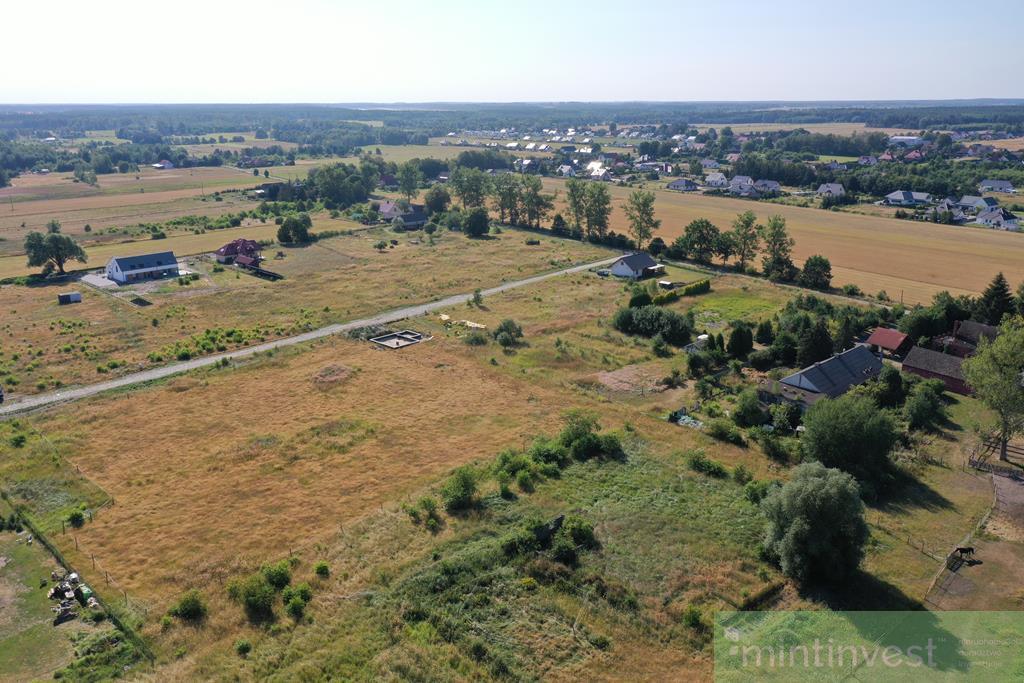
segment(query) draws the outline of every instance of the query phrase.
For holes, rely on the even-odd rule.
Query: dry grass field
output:
[[[299,146],[297,143],[281,141],[270,139],[257,139],[254,131],[237,131],[239,132],[221,133],[206,135],[200,137],[218,137],[223,136],[229,141],[224,143],[195,144],[181,145],[190,155],[197,156],[212,154],[215,150],[238,151],[249,148],[260,149],[277,146],[287,151],[295,149]],[[231,137],[240,136],[245,138],[244,142],[231,142]]]
[[[1006,149],[1012,151],[1018,151],[1024,149],[1024,137],[1001,139],[985,141],[983,144],[988,144],[998,148]]]
[[[851,213],[669,191],[650,182],[649,187],[657,193],[656,211],[663,224],[658,234],[668,243],[682,233],[686,224],[697,218],[706,218],[726,230],[739,212],[753,210],[761,221],[774,214],[782,215],[796,243],[794,254],[798,262],[814,254],[823,254],[831,260],[835,285],[851,283],[872,294],[884,289],[892,298],[910,303],[925,302],[940,290],[975,294],[981,292],[997,272],[1002,271],[1013,284],[1024,280],[1024,237],[1018,234],[979,228],[946,226]],[[615,209],[611,218],[611,229],[626,233],[627,223],[621,205],[632,189],[611,186]],[[564,210],[564,181],[547,178],[546,187],[559,191],[559,207]]]
[[[505,354],[495,345],[467,346],[458,327],[445,328],[436,316],[408,322],[409,327],[434,334],[433,340],[397,352],[377,350],[365,342],[334,338],[259,359],[237,368],[212,370],[30,416],[23,421],[49,438],[64,458],[115,499],[75,536],[56,536],[60,547],[81,565],[94,558],[117,584],[101,591],[127,590],[158,653],[161,675],[183,679],[276,672],[290,677],[366,659],[371,671],[385,672],[407,648],[446,648],[443,639],[413,632],[378,604],[418,566],[453,556],[451,544],[487,538],[496,521],[520,505],[546,518],[577,509],[595,522],[602,547],[583,569],[635,590],[640,607],[635,617],[608,609],[586,595],[540,589],[527,602],[510,604],[496,642],[536,648],[552,680],[615,678],[628,670],[664,680],[710,673],[708,651],[676,627],[684,605],[718,606],[776,584],[784,586],[767,605],[778,609],[823,606],[781,584],[776,570],[760,571],[754,548],[759,526],[737,484],[688,472],[681,451],[698,446],[729,467],[744,463],[758,479],[785,476],[755,445],[742,449],[665,421],[665,413],[694,400],[693,382],[672,390],[644,390],[628,381],[686,365],[681,355],[659,359],[648,343],[610,331],[607,320],[628,294],[622,282],[579,274],[488,298],[480,309],[458,307],[448,313],[490,325],[511,317],[523,325],[526,345]],[[398,504],[415,500],[457,464],[490,459],[497,451],[553,430],[567,407],[591,408],[609,428],[627,424],[639,436],[627,464],[579,465],[493,512],[450,519],[435,537],[410,523]],[[920,599],[938,564],[906,542],[908,535],[936,550],[958,542],[991,500],[990,492],[957,467],[958,433],[952,430],[927,448],[945,464],[920,466],[921,488],[897,504],[871,507],[872,539],[866,566],[880,588],[909,600]],[[331,578],[315,581],[310,623],[254,629],[223,593],[227,579],[292,553],[300,558],[297,575],[305,577],[316,558],[330,562]],[[698,321],[755,320],[772,315],[793,292],[755,279],[716,277],[711,293],[671,304],[677,310],[698,309]],[[156,622],[170,601],[192,586],[204,591],[212,613],[201,629],[178,627],[162,631]],[[613,639],[611,650],[578,649],[568,630],[574,622]],[[530,636],[539,625],[573,657],[560,657]],[[258,647],[251,663],[232,655],[230,647],[241,636]],[[958,402],[951,416],[965,428],[975,406]],[[608,384],[610,374],[627,386]]]
[[[72,285],[29,287],[13,285],[0,288],[0,308],[5,314],[0,325],[0,374],[9,394],[32,393],[56,386],[88,382],[149,365],[148,354],[185,341],[210,329],[239,329],[248,343],[288,335],[318,326],[498,284],[560,267],[609,256],[609,250],[569,240],[546,238],[537,246],[525,246],[525,234],[511,229],[485,240],[471,240],[459,233],[439,233],[432,245],[422,238],[375,229],[320,241],[304,248],[284,248],[285,259],[271,259],[266,267],[286,276],[282,281],[269,282],[229,268],[215,273],[212,262],[196,260],[188,267],[201,274],[200,280],[183,286],[173,279],[110,292],[79,285],[84,303],[67,307],[57,306],[56,294]],[[174,249],[178,255],[211,251],[235,237],[272,238],[276,227],[270,224],[172,238],[93,248],[90,260],[100,266],[111,254],[154,249]],[[317,218],[315,230],[350,229],[350,223]],[[128,302],[136,289],[153,305],[140,308]],[[373,246],[383,238],[398,240],[398,245],[379,253]]]

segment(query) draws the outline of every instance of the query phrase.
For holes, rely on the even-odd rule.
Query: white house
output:
[[[927,193],[904,191],[894,191],[885,196],[885,204],[900,206],[914,206],[931,203],[931,195]]]
[[[778,181],[767,179],[760,179],[755,181],[753,186],[760,194],[780,194],[782,191],[782,187]]]
[[[694,191],[698,189],[698,187],[696,183],[689,179],[681,178],[667,184],[667,189],[679,191]]]
[[[817,195],[822,196],[826,196],[841,197],[845,195],[845,190],[842,184],[838,183],[825,183],[820,185],[817,191]]]
[[[123,284],[141,280],[165,277],[175,277],[179,275],[179,269],[176,257],[171,251],[136,256],[120,257],[112,257],[106,266],[105,274],[108,279]]]
[[[720,172],[716,172],[710,173],[705,177],[705,185],[714,188],[721,188],[728,187],[729,183],[724,174]]]
[[[976,218],[977,223],[993,228],[1011,231],[1019,231],[1019,220],[1016,215],[1002,207],[996,207],[979,213]]]
[[[560,176],[567,177],[575,177],[576,173],[572,166],[567,164],[563,164],[558,167],[557,171]]]
[[[989,179],[984,179],[979,185],[979,192],[991,192],[1014,193],[1015,189],[1011,182],[1007,180]]]
[[[621,257],[611,265],[610,271],[614,276],[634,279],[640,279],[664,272],[664,266],[658,263],[647,253],[638,252]]]
[[[169,170],[175,167],[172,161],[166,160],[162,160],[158,162],[151,165],[152,168],[160,170]]]

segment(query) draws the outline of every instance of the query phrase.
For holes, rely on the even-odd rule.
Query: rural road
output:
[[[0,419],[53,404],[74,401],[107,391],[156,380],[216,364],[223,359],[238,359],[275,349],[290,346],[365,327],[390,324],[405,319],[417,317],[442,309],[466,303],[473,297],[472,292],[450,296],[442,299],[384,312],[371,317],[325,326],[312,331],[233,351],[170,364],[130,374],[108,381],[31,396],[9,404],[0,404]],[[548,279],[580,272],[610,264],[619,257],[616,256],[509,282],[481,291],[482,296],[489,296],[513,289],[538,283]]]

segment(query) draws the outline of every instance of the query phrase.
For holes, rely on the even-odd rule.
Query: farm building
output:
[[[716,161],[711,159],[705,159],[700,162],[703,169],[716,169],[720,168],[720,164]]]
[[[1000,331],[997,327],[969,320],[955,322],[951,333],[936,337],[932,344],[933,348],[940,349],[945,353],[951,354],[961,357],[968,357],[974,354],[982,339],[994,340]]]
[[[942,380],[949,391],[968,396],[972,393],[966,382],[962,372],[963,357],[944,353],[920,347],[913,347],[902,363],[902,370],[925,378]]]
[[[58,293],[58,305],[66,305],[76,303],[81,303],[82,299],[81,293],[77,292]]]
[[[869,337],[866,343],[875,353],[886,353],[896,356],[901,356],[911,348],[913,341],[905,334],[896,329],[879,327],[875,329]]]
[[[822,196],[841,197],[845,195],[845,189],[841,183],[824,183],[819,186],[816,192],[817,196]]]
[[[667,184],[667,189],[679,191],[694,191],[698,189],[697,183],[689,179],[681,178]]]
[[[166,160],[162,160],[158,162],[151,165],[152,168],[160,170],[169,170],[175,168],[175,166],[172,161]]]
[[[640,279],[664,272],[664,266],[658,263],[647,253],[638,252],[621,257],[613,263],[610,270],[614,276],[635,279]]]
[[[769,404],[784,401],[800,404],[805,409],[822,398],[836,398],[846,393],[850,388],[875,378],[881,373],[882,361],[865,346],[859,345],[851,349],[792,374],[779,381],[763,384],[759,391],[760,398]]]
[[[179,269],[176,257],[171,251],[125,257],[112,257],[105,267],[105,274],[108,279],[121,284],[164,277],[175,277],[179,275]]]
[[[224,245],[216,251],[216,260],[220,263],[225,264],[229,264],[235,261],[237,257],[243,256],[258,260],[260,259],[261,247],[257,241],[246,239],[236,239]]]

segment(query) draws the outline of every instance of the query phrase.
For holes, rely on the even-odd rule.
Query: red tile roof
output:
[[[904,345],[908,338],[906,334],[902,333],[895,329],[878,327],[868,338],[867,343],[891,351],[895,351],[899,349]]]

